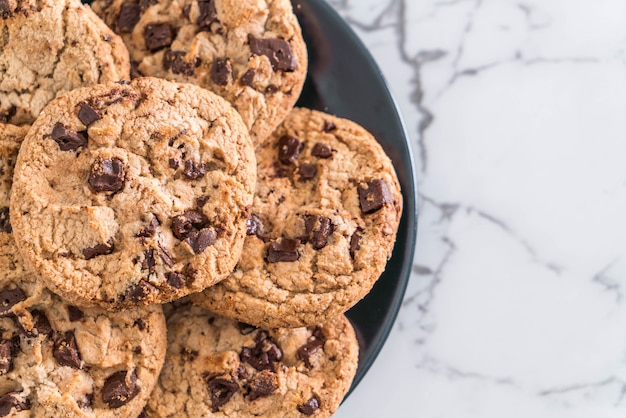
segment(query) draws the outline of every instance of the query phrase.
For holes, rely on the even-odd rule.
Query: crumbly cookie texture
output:
[[[298,98],[305,80],[307,65],[307,53],[299,25],[289,0],[95,0],[91,6],[127,43],[137,74],[191,82],[211,90],[224,97],[238,110],[250,131],[254,144],[260,144],[285,117]]]
[[[122,40],[88,7],[81,4],[80,0],[0,0],[0,122],[16,124],[31,124],[47,103],[57,96],[78,87],[130,78],[130,64],[128,52]]]
[[[154,78],[140,78],[128,83],[114,83],[75,90],[51,102],[30,129],[18,156],[11,201],[11,219],[17,243],[23,255],[48,287],[79,306],[101,306],[112,310],[138,304],[163,303],[203,289],[219,281],[231,272],[241,253],[255,182],[255,156],[247,131],[240,117],[227,102],[210,92],[190,84],[182,84]]]
[[[177,308],[168,321],[168,351],[163,371],[145,410],[146,415],[151,418],[200,417],[244,418],[253,417],[329,417],[335,412],[349,388],[356,371],[358,359],[358,345],[352,326],[343,315],[318,326],[303,328],[264,330],[216,316],[196,306]]]
[[[0,416],[59,417],[104,417],[137,416],[145,404],[156,382],[165,357],[166,338],[165,322],[160,306],[130,309],[123,313],[109,313],[100,309],[80,309],[66,302],[43,287],[25,265],[18,252],[12,237],[8,208],[13,168],[19,145],[28,128],[0,124],[0,277]]]
[[[222,315],[259,326],[270,327],[291,327],[313,325],[343,313],[367,294],[384,269],[393,248],[402,209],[402,198],[398,181],[391,162],[373,136],[355,123],[319,112],[305,109],[294,109],[266,143],[257,148],[257,187],[242,257],[233,273],[224,281],[191,298],[193,302]]]

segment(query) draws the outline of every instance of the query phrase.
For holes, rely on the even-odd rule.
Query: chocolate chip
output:
[[[349,252],[352,259],[354,259],[356,251],[360,250],[360,241],[362,237],[362,228],[358,227],[354,232],[351,237],[350,240],[350,245]]]
[[[313,147],[311,154],[319,158],[328,158],[332,156],[332,150],[328,145],[321,143],[316,143]]]
[[[327,244],[328,237],[332,234],[335,228],[330,219],[326,217],[315,215],[305,215],[304,219],[305,223],[305,232],[307,241],[311,243],[313,248],[317,250],[324,248]]]
[[[300,176],[301,180],[309,180],[315,177],[317,173],[317,167],[315,164],[305,163],[301,165],[300,166],[298,172]]]
[[[59,337],[55,342],[53,352],[54,357],[61,366],[67,366],[76,369],[81,369],[81,359],[75,339],[74,332],[68,330],[63,337]]]
[[[8,311],[16,304],[26,299],[26,294],[19,288],[15,288],[13,289],[4,289],[0,291],[0,317],[8,315],[9,313]]]
[[[256,74],[256,70],[254,69],[248,69],[240,78],[240,80],[241,84],[247,86],[251,86],[254,80],[254,78]]]
[[[10,392],[0,397],[0,417],[6,416],[10,415],[12,411],[18,412],[30,409],[30,404],[28,400],[22,401],[18,399],[18,395],[21,395],[17,392]]]
[[[274,392],[278,387],[278,379],[275,373],[273,373],[268,370],[264,370],[259,373],[255,375],[249,384],[249,399],[253,401],[258,398],[267,396]]]
[[[230,60],[227,58],[216,58],[212,65],[210,74],[212,79],[214,83],[218,85],[223,86],[227,85],[232,71]]]
[[[312,335],[307,343],[298,348],[297,354],[300,359],[304,361],[306,367],[310,369],[313,367],[310,360],[311,355],[317,352],[321,348],[323,347],[326,339],[320,328],[316,327],[313,332]]]
[[[387,203],[392,203],[393,199],[387,185],[383,179],[375,179],[367,182],[367,188],[360,185],[358,187],[358,192],[361,211],[366,214],[372,213],[378,211]]]
[[[0,209],[0,232],[11,233],[12,231],[12,227],[10,223],[9,207],[5,207]]]
[[[269,58],[271,65],[274,70],[293,71],[296,69],[296,62],[291,50],[290,44],[286,40],[271,38],[265,38],[265,39],[250,37],[249,41],[251,50],[255,55],[264,55]]]
[[[146,47],[150,52],[156,51],[164,47],[170,46],[172,42],[172,37],[173,35],[171,26],[167,23],[162,23],[158,24],[152,24],[145,27],[143,35]]]
[[[143,251],[144,258],[142,262],[142,267],[141,265],[142,270],[147,270],[150,274],[154,272],[154,268],[156,264],[154,256],[154,251],[153,247]]]
[[[102,388],[102,400],[111,408],[118,408],[128,403],[141,391],[137,383],[137,379],[136,372],[133,370],[127,380],[127,371],[119,371],[114,373],[106,379]]]
[[[171,268],[174,264],[175,263],[173,258],[161,244],[160,241],[158,244],[157,242],[159,255],[162,260],[165,264],[167,266]]]
[[[13,364],[13,342],[9,340],[5,340],[0,343],[0,375],[3,375],[7,373],[12,370]]]
[[[72,151],[86,145],[88,140],[86,132],[76,132],[71,130],[67,128],[63,125],[61,123],[57,122],[54,127],[51,134],[52,139],[58,144],[61,151]]]
[[[68,315],[70,322],[74,322],[79,321],[84,318],[84,313],[78,308],[74,306],[70,305],[67,307],[68,311]]]
[[[207,384],[211,399],[211,408],[213,412],[217,412],[221,406],[228,402],[239,389],[239,386],[236,381],[218,377],[216,377],[209,380]]]
[[[0,0],[0,18],[5,19],[6,19],[11,16],[13,11],[9,2],[9,0]]]
[[[149,238],[154,236],[158,227],[160,224],[157,217],[153,215],[153,216],[149,224],[138,232],[136,236],[139,237]]]
[[[138,282],[132,290],[128,294],[131,301],[136,301],[134,302],[146,300],[151,293],[157,290],[155,286],[146,281],[142,279]]]
[[[255,235],[259,238],[262,234],[262,229],[263,229],[261,220],[260,219],[256,214],[251,214],[249,218],[246,221],[246,226],[247,230],[246,231],[247,235]]]
[[[90,260],[91,259],[98,256],[110,254],[114,251],[114,243],[112,238],[110,238],[107,243],[99,244],[92,247],[85,248],[81,251],[86,260]]]
[[[216,241],[217,237],[216,231],[212,228],[205,228],[198,231],[194,231],[190,232],[185,240],[190,246],[196,254],[200,254],[202,252]]]
[[[92,123],[102,118],[92,107],[85,103],[81,103],[78,115],[79,120],[86,126],[88,126]]]
[[[280,162],[284,164],[288,164],[292,163],[296,161],[302,149],[304,144],[294,137],[285,135],[279,139],[278,146],[278,158]]]
[[[181,351],[181,355],[186,361],[191,362],[192,362],[198,357],[199,353],[197,350],[191,350],[187,348],[182,348]]]
[[[158,0],[140,0],[139,3],[140,8],[142,13],[149,8],[149,7],[158,3]]]
[[[192,180],[195,180],[202,177],[206,174],[206,164],[202,163],[198,163],[188,159],[185,163],[183,173],[185,176]]]
[[[271,339],[265,331],[259,331],[255,337],[255,347],[242,347],[242,350],[240,354],[240,360],[245,363],[248,363],[258,371],[267,370],[275,371],[275,366],[274,364],[282,359],[282,352],[276,342]]]
[[[178,159],[174,158],[170,158],[169,161],[169,167],[175,170],[180,166],[180,162]]]
[[[130,33],[134,28],[140,19],[141,11],[140,5],[132,3],[123,3],[120,8],[120,13],[117,20],[117,25],[119,32],[126,33]]]
[[[170,70],[175,74],[181,74],[189,76],[193,75],[200,62],[197,58],[190,62],[184,59],[187,54],[185,51],[173,50],[168,50],[164,55],[163,61],[163,65],[165,70]]]
[[[143,76],[141,72],[139,71],[138,67],[138,63],[135,61],[131,61],[130,64],[130,76],[131,80],[138,78]]]
[[[182,215],[177,215],[172,220],[171,228],[175,237],[180,240],[185,240],[192,231],[201,229],[208,225],[208,219],[200,212],[193,210],[188,210]]]
[[[305,415],[310,416],[314,414],[319,408],[320,404],[319,400],[315,397],[311,397],[309,400],[304,403],[297,406],[298,411]]]
[[[279,87],[273,84],[269,84],[265,89],[265,93],[269,95],[276,93],[279,89]]]
[[[236,325],[242,335],[247,335],[253,332],[258,328],[252,325],[247,324],[242,322],[238,322]]]
[[[144,320],[142,318],[138,318],[134,321],[134,325],[137,326],[140,331],[144,331],[146,329],[146,325]]]
[[[213,22],[218,22],[217,16],[217,12],[214,0],[201,0],[198,1],[199,15],[197,21],[198,26],[202,29],[208,29]]]
[[[326,133],[328,133],[336,129],[336,126],[333,122],[329,121],[324,121],[323,130]]]
[[[269,263],[282,262],[293,262],[299,259],[300,255],[298,251],[298,241],[293,239],[288,239],[284,238],[279,242],[272,242],[268,248],[267,255],[267,260]]]
[[[88,181],[90,188],[95,192],[117,192],[123,189],[125,181],[125,172],[123,162],[117,158],[97,158],[92,165]]]
[[[185,282],[184,277],[183,275],[177,272],[168,272],[167,277],[167,284],[177,289],[183,288],[185,286]]]
[[[53,334],[53,330],[47,317],[43,311],[39,310],[34,310],[30,313],[33,319],[33,330],[26,330],[27,334],[33,336],[40,335],[45,336],[49,336]]]

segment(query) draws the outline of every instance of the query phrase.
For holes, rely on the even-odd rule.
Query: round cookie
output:
[[[166,345],[165,323],[160,305],[131,309],[122,313],[109,313],[100,309],[79,309],[44,288],[27,269],[18,252],[10,232],[11,228],[8,216],[8,202],[13,165],[20,142],[27,129],[0,124],[0,221],[0,416],[61,417],[102,417],[137,416],[145,404],[156,382],[165,357]]]
[[[294,109],[266,143],[257,148],[257,187],[242,258],[233,273],[224,281],[200,294],[190,296],[193,302],[222,315],[259,326],[270,327],[289,327],[313,325],[345,312],[367,294],[384,269],[393,247],[402,209],[402,198],[399,185],[391,162],[373,136],[355,123],[319,112],[305,109]]]
[[[289,0],[148,0],[95,0],[91,6],[126,42],[138,74],[191,82],[215,92],[228,100],[238,111],[249,129],[254,143],[260,144],[285,117],[299,96],[306,76],[307,64],[307,53],[299,25]]]
[[[85,6],[78,0],[0,0],[0,68],[0,121],[16,124],[31,124],[46,104],[55,97],[74,88],[123,79],[129,79],[130,65],[128,52],[123,42],[90,8]]]
[[[263,330],[214,315],[196,306],[178,308],[168,320],[168,351],[162,373],[145,410],[146,416],[151,418],[232,417],[244,418],[261,417],[329,417],[335,412],[349,388],[357,368],[358,358],[358,345],[353,328],[343,315],[318,326],[306,328]]]
[[[16,241],[23,255],[48,287],[79,306],[96,305],[111,309],[140,304],[163,303],[203,289],[219,281],[231,272],[241,253],[255,182],[255,159],[248,133],[239,116],[226,101],[210,92],[190,84],[182,84],[154,78],[140,78],[128,83],[114,83],[75,90],[52,101],[32,126],[20,150],[15,172],[11,203],[11,216]]]

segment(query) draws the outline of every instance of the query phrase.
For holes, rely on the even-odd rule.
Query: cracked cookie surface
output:
[[[138,304],[163,303],[203,289],[222,279],[231,272],[241,253],[255,182],[255,159],[248,133],[239,116],[227,102],[212,93],[193,85],[151,78],[140,78],[128,83],[114,83],[79,89],[58,98],[47,107],[31,128],[20,151],[15,172],[11,203],[11,217],[15,237],[22,254],[51,289],[79,306],[99,306],[112,309]]]
[[[343,315],[318,326],[303,328],[264,330],[217,316],[197,306],[178,306],[168,320],[168,351],[163,371],[144,412],[149,418],[190,417],[265,417],[328,417],[334,413],[348,390],[356,371],[358,360],[358,345],[352,326]]]
[[[254,143],[260,144],[284,118],[295,103],[302,89],[307,69],[307,53],[299,25],[289,0],[95,0],[92,7],[125,41],[138,74],[191,82],[213,91],[225,98],[237,109],[249,129]]]
[[[259,326],[270,327],[291,327],[313,325],[345,312],[368,293],[384,269],[393,248],[402,209],[400,187],[391,162],[373,136],[353,122],[315,111],[295,108],[266,142],[257,149],[257,186],[242,257],[233,273],[225,280],[201,293],[190,296],[193,302],[222,315]]]
[[[46,104],[58,95],[79,87],[129,78],[130,65],[128,52],[122,40],[90,9],[77,0],[0,0],[0,121],[16,124],[31,124]]]
[[[8,215],[9,194],[14,163],[21,140],[26,133],[26,128],[0,124],[0,269],[0,396],[0,416],[61,417],[104,417],[137,416],[145,404],[160,372],[165,355],[166,336],[165,323],[160,306],[130,309],[122,313],[112,313],[99,309],[79,309],[47,290],[27,268],[18,252],[11,234],[11,225]]]

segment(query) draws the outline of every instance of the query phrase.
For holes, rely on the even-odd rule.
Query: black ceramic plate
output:
[[[357,332],[360,345],[360,355],[359,366],[351,390],[355,388],[371,366],[381,349],[391,329],[401,304],[412,266],[417,229],[416,194],[411,153],[406,132],[397,107],[375,62],[365,47],[341,17],[323,0],[292,0],[295,11],[301,24],[309,55],[309,72],[301,97],[296,105],[320,110],[355,121],[372,133],[380,143],[393,162],[401,185],[404,198],[404,207],[394,250],[385,271],[368,296],[347,313]]]
[[[355,121],[364,127],[376,137],[393,162],[401,185],[404,198],[404,207],[395,247],[386,269],[369,294],[352,309],[347,314],[355,327],[360,345],[359,365],[351,390],[355,388],[371,366],[381,349],[391,329],[400,307],[411,270],[417,230],[416,194],[411,153],[408,144],[408,138],[396,105],[375,62],[365,47],[339,15],[323,0],[291,0],[301,25],[309,54],[309,73],[298,106],[320,110]]]

